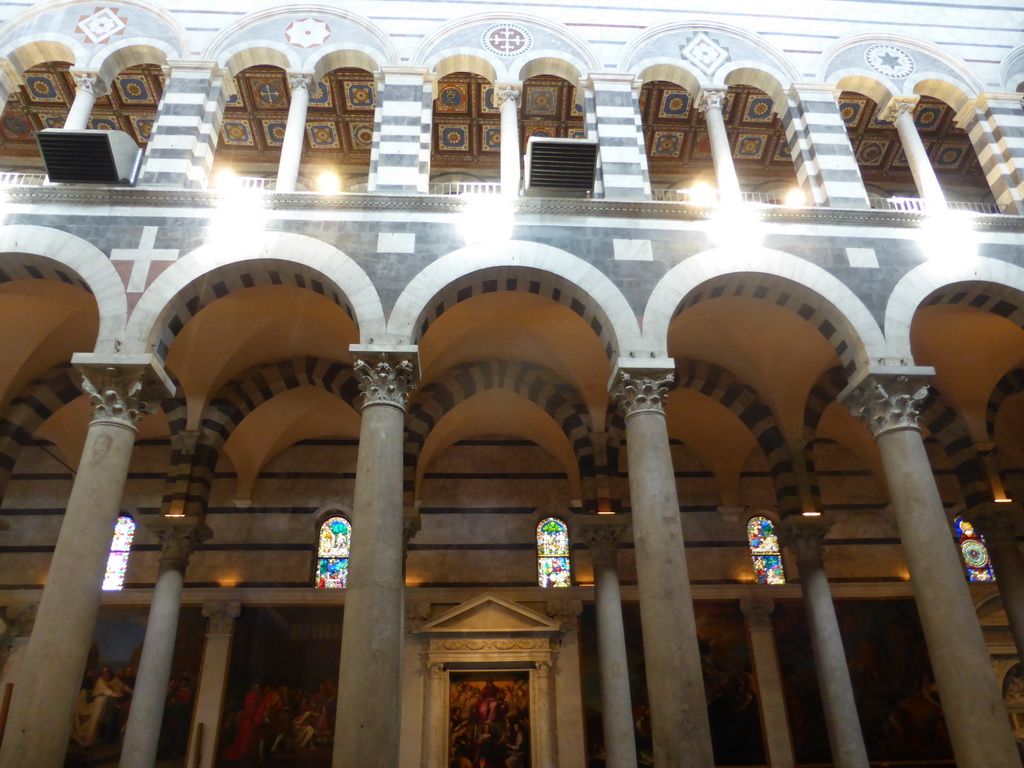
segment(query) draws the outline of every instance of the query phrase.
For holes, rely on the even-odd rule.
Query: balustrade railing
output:
[[[873,209],[881,210],[917,212],[925,212],[929,209],[925,199],[909,197],[889,197],[871,196],[868,201]],[[986,203],[955,201],[946,201],[945,210],[964,211],[983,214],[998,214],[1002,212],[996,203]]]
[[[446,195],[497,195],[501,193],[501,184],[497,182],[442,182],[429,184],[429,190],[430,194]]]

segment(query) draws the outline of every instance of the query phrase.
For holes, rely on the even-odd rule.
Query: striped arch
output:
[[[355,323],[362,337],[380,337],[384,330],[383,310],[375,287],[359,265],[337,248],[317,239],[292,233],[264,233],[258,244],[233,250],[216,243],[207,244],[180,259],[163,272],[145,291],[131,316],[125,336],[128,351],[154,352],[161,362],[165,360],[174,339],[188,321],[216,299],[258,285],[288,285],[310,290],[326,297],[342,308]]]
[[[973,440],[958,415],[934,386],[929,386],[929,395],[921,412],[921,421],[941,446],[950,460],[962,492],[965,506],[969,511],[981,503],[993,501],[993,491]]]
[[[185,416],[184,403],[175,402],[166,409],[169,423],[172,428],[172,452],[163,504],[164,508],[177,508],[192,516],[201,516],[205,514],[217,462],[228,438],[249,414],[278,394],[303,386],[317,387],[337,395],[352,406],[358,394],[358,384],[351,374],[351,366],[346,363],[310,357],[300,357],[252,369],[224,387],[209,406],[197,435],[190,440],[184,432]]]
[[[1024,391],[1024,368],[1017,368],[1005,374],[995,386],[987,403],[986,416],[986,427],[988,440],[993,441],[995,436],[996,421],[999,411],[1007,398]]]
[[[446,414],[462,402],[479,393],[494,389],[505,389],[522,396],[539,406],[559,425],[573,449],[583,484],[585,476],[591,484],[595,469],[588,408],[574,388],[559,381],[556,374],[542,366],[518,362],[493,361],[463,364],[454,368],[446,379],[423,386],[407,418],[407,432],[404,453],[404,492],[407,506],[415,505],[417,470],[420,454],[430,433]]]
[[[848,379],[841,366],[836,366],[823,372],[812,386],[806,401],[804,411],[804,439],[809,443],[813,441],[816,435],[818,426],[827,408],[838,399],[839,393],[848,385]]]
[[[885,314],[885,335],[893,355],[908,362],[912,360],[910,333],[913,318],[920,307],[948,304],[969,306],[1004,317],[1018,326],[1024,328],[1024,269],[1008,263],[987,258],[973,258],[962,262],[950,260],[927,261],[907,273],[897,284],[890,295]]]
[[[774,413],[755,390],[726,369],[708,363],[682,359],[677,366],[678,386],[695,390],[726,407],[748,428],[765,454],[776,492],[778,507],[783,517],[803,513],[804,508],[821,511],[821,495],[813,470],[812,458],[808,450],[796,451],[786,440],[776,421]],[[802,494],[799,478],[801,474],[810,479]]]
[[[0,500],[3,495],[22,449],[33,442],[33,435],[40,425],[62,407],[82,395],[80,387],[81,378],[69,364],[53,368],[43,376],[29,383],[21,395],[12,401],[5,416],[0,422]]]
[[[847,374],[866,365],[867,360],[885,359],[885,343],[877,324],[864,304],[846,285],[820,267],[789,254],[764,248],[741,251],[719,248],[690,257],[673,268],[655,286],[645,310],[643,324],[645,344],[660,355],[667,356],[668,331],[672,320],[688,307],[703,301],[725,296],[745,296],[774,303],[799,315],[821,333],[837,353]]]
[[[95,246],[83,239],[59,230],[29,225],[10,225],[0,227],[0,283],[21,279],[51,279],[80,287],[94,295],[99,313],[99,331],[95,351],[113,351],[115,341],[123,331],[128,313],[124,283],[107,257]]]
[[[453,306],[474,296],[501,291],[519,291],[547,297],[568,307],[587,322],[600,339],[610,359],[635,351],[643,351],[642,340],[634,312],[617,286],[601,271],[570,253],[544,244],[513,240],[505,243],[483,243],[459,249],[436,260],[422,270],[406,287],[396,302],[388,323],[389,336],[397,344],[416,344],[436,319]]]

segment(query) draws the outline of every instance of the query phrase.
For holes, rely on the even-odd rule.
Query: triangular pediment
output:
[[[556,632],[560,630],[559,622],[493,593],[484,593],[441,614],[425,622],[422,627],[422,632],[451,633]]]

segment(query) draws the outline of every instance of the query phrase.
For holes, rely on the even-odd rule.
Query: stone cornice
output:
[[[16,186],[5,191],[9,204],[71,205],[76,206],[203,209],[217,207],[223,198],[223,193],[207,190],[82,186]],[[460,213],[469,203],[470,199],[451,195],[385,195],[358,193],[328,195],[306,192],[279,193],[269,192],[258,198],[263,210],[284,212],[294,210],[437,213]],[[550,198],[520,198],[515,201],[515,213],[523,215],[544,215],[700,221],[707,220],[716,208],[685,205],[672,202]],[[794,208],[767,206],[757,210],[765,222],[892,228],[918,228],[927,216],[921,212],[816,207]],[[986,232],[1024,232],[1024,217],[996,214],[972,214],[975,230]]]

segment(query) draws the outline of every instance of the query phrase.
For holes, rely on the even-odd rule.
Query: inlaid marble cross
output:
[[[111,252],[111,261],[126,261],[133,262],[126,289],[128,293],[142,293],[146,288],[151,266],[154,261],[177,261],[179,249],[158,249],[154,248],[157,233],[159,226],[144,226],[138,247],[133,249],[114,248]]]

